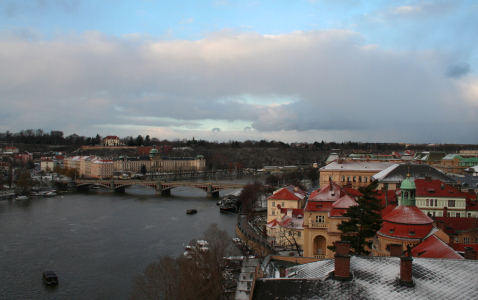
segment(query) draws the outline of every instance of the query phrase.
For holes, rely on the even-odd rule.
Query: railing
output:
[[[314,255],[315,258],[324,259],[325,259],[325,255]]]
[[[318,228],[324,228],[328,227],[328,224],[330,223],[322,223],[316,222],[312,222],[310,223],[311,227]]]

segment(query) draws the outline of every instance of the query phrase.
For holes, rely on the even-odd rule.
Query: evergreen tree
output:
[[[357,190],[363,195],[357,199],[358,206],[351,206],[343,216],[350,219],[338,225],[338,229],[344,233],[340,236],[342,241],[349,241],[351,246],[351,253],[358,255],[367,255],[371,252],[365,249],[366,244],[370,247],[371,243],[366,241],[368,239],[373,238],[377,231],[380,230],[383,222],[380,211],[384,208],[380,201],[375,197],[377,194],[376,189],[378,185],[378,181],[376,180],[366,187],[361,187]],[[333,246],[328,249],[335,251],[335,246]]]

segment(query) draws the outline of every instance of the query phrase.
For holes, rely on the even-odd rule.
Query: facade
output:
[[[51,159],[42,159],[40,162],[40,167],[41,171],[46,172],[52,172],[54,169],[55,165],[55,161]]]
[[[470,201],[476,201],[476,195],[464,193],[447,184],[446,184],[439,180],[433,180],[428,177],[424,179],[415,179],[416,189],[416,205],[426,214],[439,217],[445,216],[460,217],[478,217],[477,212],[478,214],[477,208],[469,205]],[[447,209],[446,213],[443,212]]]
[[[353,196],[346,193],[343,188],[331,181],[329,183],[318,190],[312,192],[308,199],[304,209],[304,257],[329,258],[333,257],[333,252],[326,247],[332,246],[334,242],[339,241],[342,233],[337,227],[342,221],[348,219],[342,216],[350,206],[357,205]]]
[[[103,138],[103,145],[106,146],[118,146],[123,145],[119,137],[115,136],[105,136],[107,137]]]
[[[339,184],[344,187],[345,186],[353,188],[363,187],[367,186],[372,182],[371,177],[395,164],[390,162],[366,161],[361,162],[349,161],[344,161],[338,160],[328,164],[325,166],[319,169],[320,175],[320,187],[324,186],[328,184],[330,180]]]
[[[187,157],[187,158],[182,157],[174,158],[175,157],[162,156],[155,146],[150,151],[148,156],[142,156],[133,158],[125,157],[114,160],[114,171],[127,171],[139,173],[143,164],[146,168],[147,172],[159,173],[170,172],[180,173],[183,172],[189,172],[204,171],[206,167],[204,156],[200,155],[194,158]]]
[[[91,178],[105,179],[106,178],[112,178],[113,174],[113,160],[104,160],[98,159],[91,162]]]
[[[19,153],[19,149],[15,147],[10,146],[6,146],[8,147],[3,148],[3,154],[14,154]]]
[[[274,192],[273,195],[267,198],[267,221],[268,223],[276,218],[280,215],[281,209],[303,209],[306,199],[306,192],[292,185],[281,189]],[[278,204],[280,207],[279,209]]]

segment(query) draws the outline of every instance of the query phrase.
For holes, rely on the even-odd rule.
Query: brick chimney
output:
[[[445,207],[443,209],[443,217],[448,217],[448,209],[449,208]]]
[[[453,249],[454,249],[454,245],[455,241],[454,237],[450,236],[449,237],[449,246]]]
[[[474,259],[473,254],[474,249],[471,247],[464,247],[465,252],[464,254],[464,258],[469,260],[473,260]],[[475,253],[476,255],[476,250]]]
[[[391,244],[389,245],[390,249],[390,256],[393,257],[399,257],[401,256],[403,251],[402,244]]]
[[[414,285],[412,278],[412,264],[413,260],[412,257],[402,256],[399,258],[401,259],[400,270],[400,285],[409,287],[413,287]]]
[[[350,242],[346,241],[338,241],[334,243],[336,247],[335,262],[335,270],[334,275],[336,279],[346,279],[350,278]]]
[[[286,276],[286,270],[285,266],[281,266],[283,265],[279,266],[279,270],[280,278],[285,278]]]

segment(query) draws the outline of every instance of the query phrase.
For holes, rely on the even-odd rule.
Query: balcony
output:
[[[310,227],[317,228],[328,228],[328,224],[330,223],[323,223],[315,222],[311,222],[310,225]]]
[[[315,258],[324,259],[325,259],[325,255],[314,255]]]

